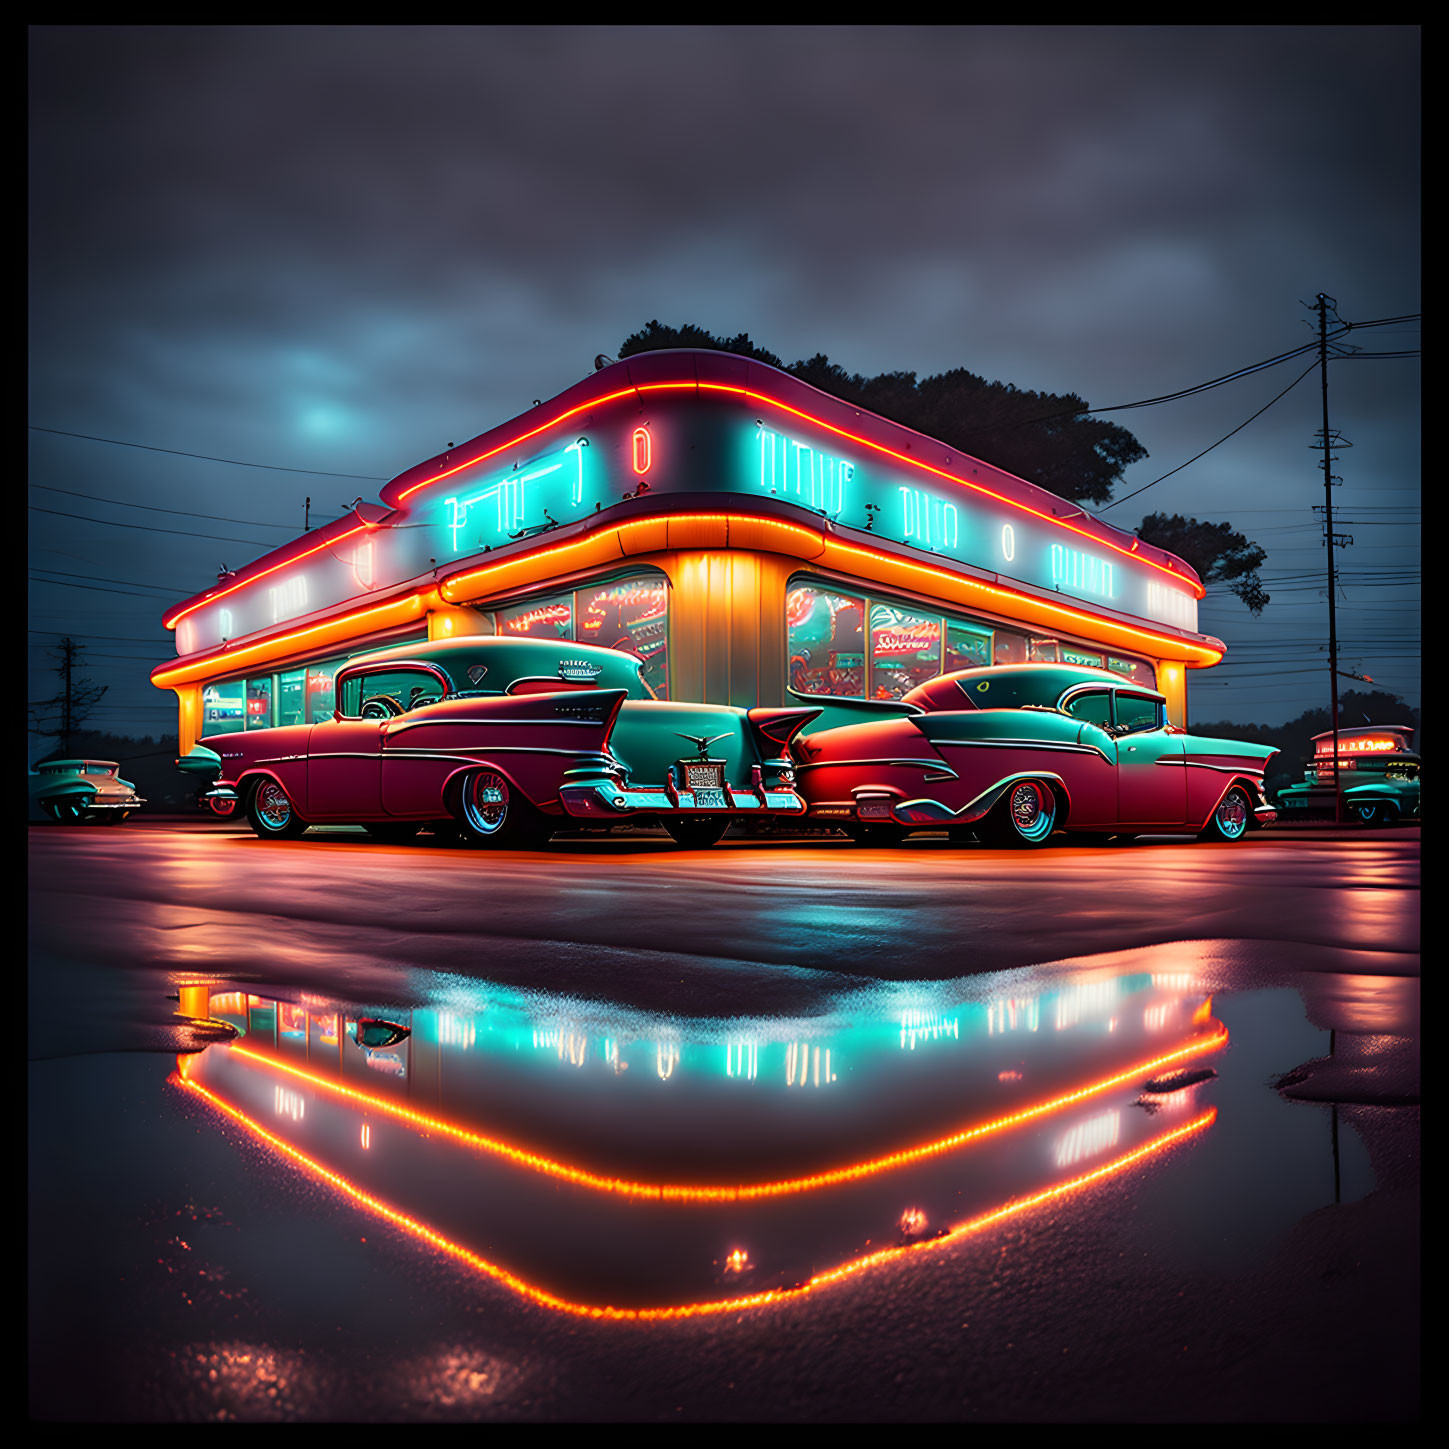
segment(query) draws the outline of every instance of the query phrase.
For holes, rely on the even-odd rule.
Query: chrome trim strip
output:
[[[942,771],[945,778],[957,778],[957,773],[941,760],[873,758],[866,759],[846,759],[809,762],[792,766],[798,773],[808,769],[844,766],[880,766],[915,767],[933,771]]]
[[[484,725],[503,727],[546,725],[585,726],[598,729],[604,724],[604,720],[584,720],[562,717],[543,719],[527,719],[511,717],[488,719],[464,718],[456,716],[408,720],[387,731],[391,735],[399,734],[408,729],[425,726]],[[380,725],[387,726],[389,721],[378,721]]]
[[[992,740],[966,740],[936,739],[931,742],[938,747],[945,745],[965,747],[986,747],[1031,748],[1069,752],[1093,753],[1111,765],[1115,763],[1107,753],[1095,745],[1076,743],[1018,739]]]
[[[1235,774],[1254,775],[1261,778],[1265,773],[1263,764],[1235,766],[1215,765],[1177,757],[1159,757],[1153,764],[1201,768]]]

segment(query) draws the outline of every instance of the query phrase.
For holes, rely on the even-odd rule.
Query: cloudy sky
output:
[[[1416,28],[460,29],[455,28],[34,28],[30,34],[30,700],[54,694],[51,647],[65,632],[87,642],[90,678],[111,688],[95,718],[131,734],[175,726],[174,704],[146,676],[172,650],[161,609],[301,531],[308,495],[316,524],[411,464],[563,390],[651,318],[750,336],[788,361],[822,351],[850,371],[966,369],[1025,388],[1077,393],[1103,408],[1184,388],[1309,342],[1314,294],[1328,292],[1346,322],[1419,313],[1420,36]],[[1191,682],[1191,718],[1277,722],[1327,701],[1320,472],[1309,446],[1322,418],[1316,370],[1235,438],[1104,517],[1131,528],[1152,508],[1230,522],[1268,549],[1269,606],[1257,620],[1232,596],[1209,595],[1200,626],[1228,641],[1230,663]],[[1340,457],[1342,664],[1419,704],[1419,359],[1359,357],[1330,364],[1331,423],[1355,445]],[[1115,415],[1149,449],[1116,493],[1142,488],[1237,427],[1305,371],[1305,356],[1188,400]],[[1417,321],[1351,334],[1364,353],[1418,349]]]

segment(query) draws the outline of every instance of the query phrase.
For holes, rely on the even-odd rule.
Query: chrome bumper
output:
[[[639,814],[693,815],[804,814],[805,801],[793,790],[745,789],[728,786],[724,792],[728,802],[726,806],[697,804],[695,794],[687,790],[646,789],[597,783],[563,785],[558,795],[564,810],[571,817],[596,820],[615,820]]]

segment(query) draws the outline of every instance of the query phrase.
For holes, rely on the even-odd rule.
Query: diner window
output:
[[[305,670],[298,669],[281,673],[277,678],[276,719],[278,726],[298,725],[304,723]]]
[[[245,727],[247,696],[245,681],[239,679],[205,685],[202,697],[203,733],[218,733],[241,730]]]
[[[250,678],[246,683],[246,706],[245,729],[269,728],[272,723],[272,677]]]
[[[998,665],[1023,663],[1027,661],[1027,638],[1012,631],[998,628],[993,631],[992,640],[993,649],[991,662]]]
[[[1155,669],[1145,661],[1125,659],[1108,656],[1107,667],[1114,672],[1121,674],[1131,679],[1136,683],[1151,689],[1156,689],[1157,685]]]
[[[940,616],[927,616],[909,612],[887,605],[872,603],[870,614],[870,697],[874,699],[898,699],[915,687],[941,673],[941,649],[942,621]]]
[[[801,583],[789,589],[786,598],[789,686],[802,694],[861,698],[865,696],[864,599]]]
[[[668,696],[668,582],[660,575],[646,575],[618,580],[578,591],[575,596],[575,637],[580,642],[599,645],[638,655],[645,662],[640,676],[661,699]]]
[[[1058,641],[1054,638],[1035,637],[1028,640],[1027,657],[1027,662],[1059,662]]]
[[[523,637],[553,639],[571,639],[575,637],[573,627],[574,616],[572,595],[564,595],[498,611],[498,634],[508,637]]]
[[[306,693],[305,723],[315,723],[332,719],[334,710],[336,673],[345,661],[337,659],[308,665],[306,669],[305,689]]]
[[[986,666],[993,662],[993,644],[991,631],[947,619],[945,625],[945,636],[943,672]]]
[[[1060,656],[1061,662],[1085,667],[1105,668],[1105,657],[1100,654],[1084,650],[1069,644],[1061,644],[1060,649]]]

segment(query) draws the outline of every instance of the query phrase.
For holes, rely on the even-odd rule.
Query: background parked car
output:
[[[144,803],[132,783],[119,777],[119,764],[114,761],[86,759],[57,759],[40,762],[31,770],[29,779],[31,805],[60,823],[120,823]]]
[[[1413,727],[1404,725],[1382,726],[1369,725],[1339,729],[1339,785],[1343,798],[1343,819],[1365,825],[1379,826],[1420,819],[1420,757],[1412,746]],[[1314,759],[1306,769],[1304,781],[1278,790],[1278,801],[1288,818],[1333,818],[1335,814],[1333,787],[1333,733],[1329,731],[1314,737]]]

